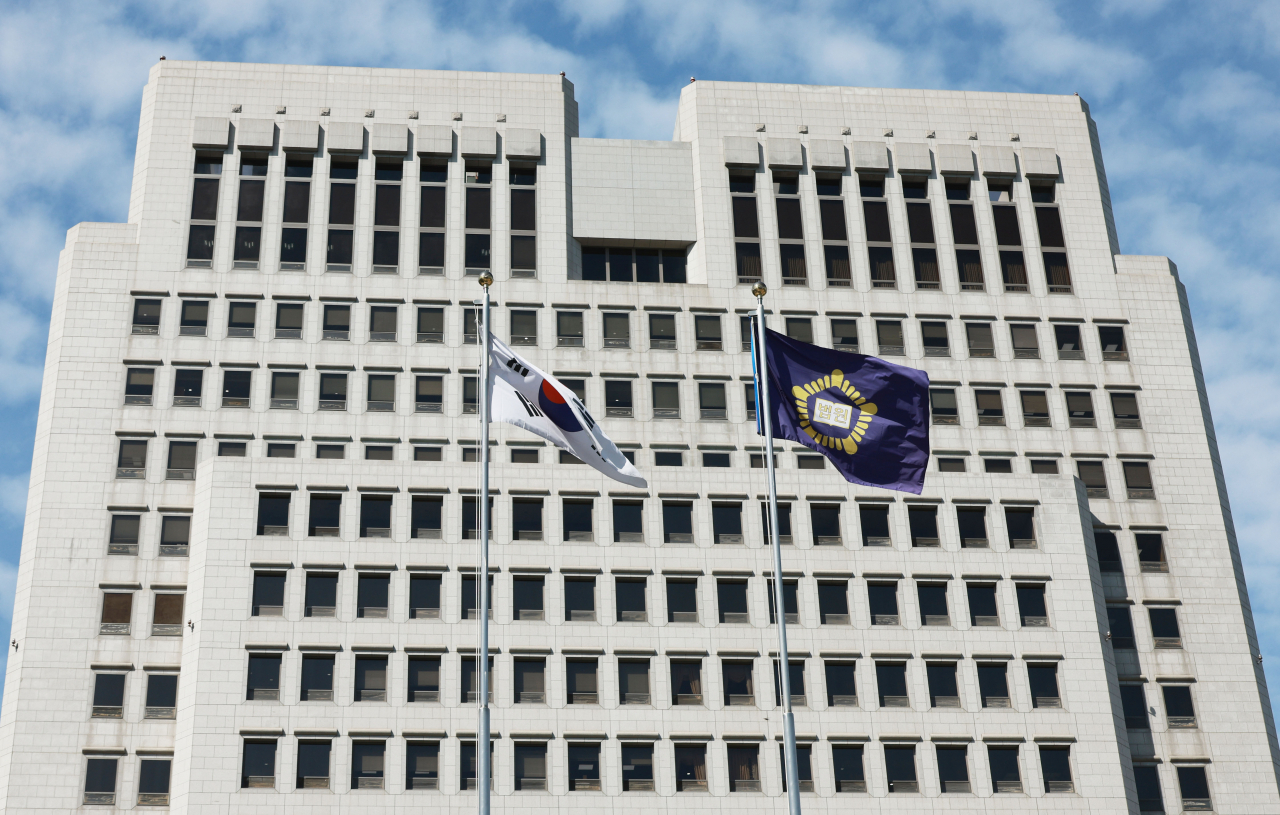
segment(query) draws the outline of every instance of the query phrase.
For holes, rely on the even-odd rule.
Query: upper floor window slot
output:
[[[132,323],[132,334],[158,334],[161,312],[162,301],[158,299],[135,299],[134,304]]]

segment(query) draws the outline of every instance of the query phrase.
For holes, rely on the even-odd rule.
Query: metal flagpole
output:
[[[784,746],[789,815],[801,814],[794,716],[792,711],[788,651],[785,620],[785,606],[778,518],[776,480],[767,366],[765,320],[763,298],[768,288],[760,281],[752,287],[752,294],[757,297],[757,375],[756,388],[762,414],[765,440],[765,457],[769,486],[769,527],[774,565],[774,612],[777,622],[779,646],[779,671],[784,720]]]
[[[481,638],[478,669],[479,717],[476,746],[478,803],[478,815],[490,815],[491,764],[490,741],[489,677],[489,616],[490,596],[488,576],[489,572],[489,440],[490,403],[489,382],[489,369],[491,349],[489,288],[493,281],[492,275],[486,271],[478,280],[484,291],[481,332],[483,337],[480,376],[482,392],[480,403],[481,496],[478,506],[480,545],[479,585]]]

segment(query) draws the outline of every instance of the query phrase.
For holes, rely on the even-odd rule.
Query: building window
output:
[[[190,515],[168,515],[162,517],[161,533],[159,552],[160,557],[186,557],[189,553],[190,524],[191,520]]]
[[[108,555],[137,555],[139,538],[140,522],[140,515],[112,515],[110,525]]]
[[[358,575],[357,588],[357,617],[384,619],[388,617],[389,606],[390,576],[386,574],[372,574],[362,573]],[[390,501],[384,502],[389,505]]]
[[[183,601],[187,597],[179,594],[156,594],[155,603],[151,610],[151,637],[182,637],[182,617]]]
[[[283,615],[286,579],[286,574],[270,572],[255,572],[252,593],[251,616],[264,616],[279,617]]]
[[[867,792],[863,762],[864,747],[860,745],[855,746],[841,744],[832,746],[833,770],[835,785],[837,793],[863,793]]]
[[[448,174],[448,162],[444,160],[432,160],[423,158],[420,167],[420,209],[418,275],[444,275],[446,208],[446,185]]]
[[[703,661],[672,659],[671,664],[671,705],[703,705]]]
[[[434,575],[414,575],[410,577],[409,596],[409,619],[440,619],[442,575]]]
[[[784,612],[787,624],[800,625],[798,606],[798,586],[796,580],[783,580],[783,598]],[[771,625],[776,624],[776,603],[775,582],[769,578],[766,583],[768,597],[769,619]]]
[[[252,370],[224,370],[221,407],[226,408],[249,408],[251,403]]]
[[[284,372],[272,372],[271,396],[270,405],[271,409],[298,410],[298,399],[300,375],[296,373]]]
[[[299,741],[296,766],[296,789],[330,789],[330,774],[331,740],[321,741]]]
[[[1065,746],[1061,747],[1040,746],[1039,752],[1046,793],[1070,793],[1075,791],[1070,765],[1070,748]]]
[[[280,654],[269,654],[251,653],[248,658],[247,687],[246,700],[255,700],[278,701],[280,697],[279,686],[281,659]]]
[[[557,311],[556,315],[557,333],[557,345],[561,347],[583,347],[584,343],[583,326],[583,313],[579,311]]]
[[[220,178],[223,167],[223,155],[210,153],[196,153],[194,167],[194,177],[186,260],[186,266],[194,268],[211,268],[213,255]]]
[[[1049,623],[1047,608],[1045,588],[1043,584],[1017,585],[1016,590],[1020,619],[1020,624],[1024,627],[1048,627]]]
[[[727,754],[729,777],[729,789],[731,793],[740,792],[761,792],[761,785],[759,767],[759,747],[755,744],[728,744],[727,749]]]
[[[1177,766],[1177,774],[1182,805],[1184,811],[1211,811],[1213,808],[1207,781],[1206,768],[1201,766]]]
[[[720,579],[716,581],[717,587],[717,602],[720,624],[750,624],[746,580],[736,580]]]
[[[1077,465],[1078,474],[1086,489],[1088,497],[1105,499],[1109,497],[1103,462],[1080,460]]]
[[[155,375],[155,368],[128,368],[126,372],[126,383],[124,403],[127,406],[148,406],[152,405]]]
[[[706,761],[706,746],[702,744],[676,744],[674,748],[677,792],[708,792]]]
[[[1037,547],[1033,507],[1020,508],[1014,507],[1006,507],[1004,511],[1007,532],[1011,549],[1032,549]]]
[[[233,248],[233,269],[257,269],[259,264],[265,188],[265,181],[260,179],[267,174],[268,160],[265,155],[246,155],[241,157],[241,178],[239,184],[235,236]]]
[[[727,407],[725,387],[722,383],[714,383],[702,382],[698,383],[700,418],[704,421],[723,421],[727,419]]]
[[[203,369],[197,368],[179,368],[175,370],[173,401],[173,407],[200,407],[202,397]]]
[[[1142,425],[1137,402],[1136,393],[1128,392],[1111,392],[1110,397],[1114,423],[1116,429],[1141,429]]]
[[[970,616],[970,625],[975,626],[996,626],[1000,625],[995,584],[967,583],[966,590]]]
[[[374,742],[352,742],[351,790],[384,789],[385,753],[385,741]]]
[[[853,319],[831,319],[831,325],[833,348],[838,351],[857,352],[859,347],[857,327],[857,322]]]
[[[281,494],[265,493],[260,493],[258,504],[257,535],[288,535],[290,494],[286,493]]]
[[[180,336],[207,336],[209,302],[205,300],[184,300],[181,307],[180,320]]]
[[[997,663],[978,663],[977,668],[979,689],[982,708],[1010,708],[1010,702],[1007,678],[1007,665],[1003,662]]]
[[[386,702],[387,657],[357,657],[355,671],[355,685],[353,702]]]
[[[1052,663],[1047,664],[1028,664],[1028,676],[1033,708],[1058,708],[1062,706],[1057,676],[1057,666]]]
[[[1098,329],[1100,344],[1102,348],[1104,361],[1127,361],[1129,358],[1123,325],[1099,325]]]
[[[968,771],[967,758],[967,746],[950,746],[936,745],[936,755],[941,789],[943,793],[957,793],[968,794],[972,792]]]
[[[1161,689],[1166,713],[1166,722],[1170,728],[1197,728],[1197,722],[1193,704],[1190,685],[1163,685]]]
[[[400,241],[401,182],[403,177],[403,158],[377,158],[375,168],[375,192],[372,270],[373,274],[397,274],[399,265]]]
[[[948,607],[946,583],[922,583],[917,585],[917,598],[919,607],[921,626],[951,626],[951,620]]]
[[[1152,479],[1149,464],[1143,461],[1124,461],[1123,470],[1128,500],[1154,500],[1155,498]]]
[[[1161,573],[1169,571],[1166,559],[1161,534],[1140,533],[1135,535],[1135,540],[1141,571]]]
[[[417,315],[416,341],[420,343],[433,343],[438,344],[443,343],[444,327],[444,309],[438,308],[418,307]]]
[[[902,325],[900,321],[878,320],[876,322],[878,349],[880,356],[900,356],[905,355]]]
[[[590,542],[594,540],[593,521],[593,501],[589,499],[564,499],[562,506],[563,519],[562,540],[569,542]]]
[[[312,176],[313,160],[310,156],[286,157],[284,195],[282,221],[285,225],[282,229],[280,261],[280,271],[302,271],[306,269],[307,237],[307,225],[309,221],[309,202],[311,191],[311,181],[293,181],[288,179],[308,179]]]
[[[367,380],[367,400],[366,409],[370,412],[394,412],[395,406],[396,376],[392,374],[369,374]]]
[[[885,753],[886,773],[889,793],[915,793],[919,791],[915,762],[915,746],[885,746]]]
[[[304,617],[334,617],[336,613],[336,608],[338,584],[338,575],[333,573],[319,573],[307,572],[304,596]]]
[[[491,199],[492,163],[488,161],[468,160],[465,165],[465,228],[464,267],[467,275],[478,275],[491,267],[490,247],[491,241]]]
[[[889,527],[889,508],[884,505],[859,505],[859,517],[862,534],[863,546],[892,546]]]
[[[593,281],[655,283],[686,283],[686,249],[665,250],[641,248],[610,248],[595,246],[582,246],[582,280]]]
[[[598,663],[595,658],[588,659],[571,659],[566,661],[566,704],[598,704]]]
[[[904,198],[908,199],[906,205],[915,279],[917,290],[940,290],[940,280],[931,210],[931,206],[927,199],[928,179],[921,177],[903,177],[902,182]]]
[[[774,191],[783,285],[804,285],[807,276],[804,249],[802,220],[798,186],[798,174],[791,171],[772,171]]]
[[[509,169],[511,273],[513,277],[535,277],[537,268],[536,235],[537,226],[536,209],[536,165],[511,164]]]
[[[816,178],[826,274],[828,286],[851,287],[851,270],[842,186],[842,175],[830,173],[817,173]]]
[[[620,578],[615,578],[616,613],[618,622],[647,622],[647,612],[646,591],[647,581],[644,577],[636,578]]]
[[[730,170],[729,177],[738,279],[738,283],[753,283],[761,279],[762,272],[756,197],[755,192],[755,173],[748,170]]]
[[[950,356],[949,340],[946,322],[921,322],[921,327],[925,356],[942,357]]]
[[[675,314],[656,313],[649,316],[649,330],[650,340],[649,344],[651,350],[675,350],[677,346]]]
[[[397,334],[398,310],[397,306],[371,306],[370,311],[370,331],[369,338],[370,342],[395,342]]]
[[[91,714],[92,718],[110,718],[119,719],[123,717],[124,696],[126,675],[122,673],[118,674],[110,673],[96,673],[95,676],[92,710]]]
[[[1138,808],[1141,813],[1166,813],[1158,767],[1147,763],[1142,765],[1133,765],[1132,769],[1138,798]]]
[[[621,543],[640,543],[644,541],[643,524],[643,501],[632,501],[614,500],[612,505],[613,525],[613,541]]]
[[[959,424],[957,403],[954,389],[948,388],[930,388],[931,423],[938,425],[955,425]]]
[[[569,773],[569,791],[601,791],[600,768],[600,745],[597,741],[590,743],[571,743],[567,746]]]
[[[871,624],[878,626],[896,626],[900,624],[897,596],[897,585],[895,581],[886,583],[869,583],[867,589]]]
[[[697,584],[696,579],[691,580],[670,578],[666,582],[668,614],[668,623],[698,623]]]
[[[345,411],[347,406],[347,393],[348,375],[344,373],[321,373],[319,380],[319,398],[318,409],[323,410],[332,410]]]
[[[310,498],[310,508],[308,535],[313,536],[336,537],[340,534],[340,515],[342,498],[341,494],[327,494],[311,493]]]
[[[1031,391],[1021,390],[1018,395],[1021,403],[1024,427],[1051,427],[1047,397],[1045,391]]]
[[[1125,725],[1128,730],[1150,730],[1150,723],[1147,711],[1146,697],[1142,684],[1121,684],[1119,688]]]
[[[440,702],[440,657],[414,657],[409,659],[407,702]]]
[[[333,682],[335,657],[331,655],[304,655],[301,670],[300,701],[334,702]]]
[[[335,158],[330,159],[330,196],[328,240],[326,258],[326,272],[352,272],[353,228],[355,221],[356,186],[355,182],[358,174],[358,160],[353,158]]]
[[[302,339],[304,304],[276,303],[276,318],[274,335],[275,339]]]
[[[439,376],[416,376],[415,381],[415,412],[428,413],[441,413],[443,406],[443,378]]]
[[[144,440],[121,440],[117,461],[116,478],[140,479],[145,477],[146,456],[148,442]]]
[[[1031,467],[1032,474],[1058,474],[1059,470],[1057,461],[1054,459],[1032,459],[1030,463]]]
[[[956,250],[957,265],[959,273],[961,291],[984,291],[984,281],[977,230],[973,207],[969,200],[969,181],[948,179],[946,183],[947,200],[956,202],[948,205]]]
[[[317,444],[315,456],[317,459],[332,460],[341,460],[345,459],[345,444]]]
[[[1158,649],[1182,649],[1182,641],[1176,608],[1148,608],[1149,622],[1151,626],[1154,647]]]
[[[974,390],[977,412],[979,426],[1003,426],[1005,422],[1001,394],[1000,390]]]
[[[595,577],[579,578],[573,578],[565,577],[564,582],[565,604],[565,620],[571,622],[596,622],[596,602]]]
[[[847,586],[846,582],[833,582],[827,581],[818,583],[818,598],[820,625],[850,625],[851,618],[849,612]]]
[[[332,341],[348,341],[350,337],[350,306],[344,305],[324,305],[322,339]]]
[[[655,381],[652,383],[653,415],[654,419],[680,419],[679,392],[679,383],[675,381]]]
[[[938,472],[952,472],[961,473],[966,472],[965,459],[961,458],[938,457],[937,462]]]
[[[859,179],[871,275],[872,288],[894,288],[896,284],[896,275],[893,258],[891,234],[884,188],[884,178],[880,176],[867,176],[860,175]]]
[[[130,634],[133,594],[128,592],[108,592],[103,595],[102,611],[99,631],[100,635],[126,635]]]
[[[931,708],[957,708],[961,706],[956,675],[956,664],[952,662],[945,663],[927,663],[926,668],[926,676],[930,698]]]
[[[132,334],[153,335],[158,334],[162,300],[153,299],[135,299],[132,321]]]
[[[994,344],[991,323],[965,323],[967,344],[970,358],[994,358]]]
[[[991,773],[994,793],[1023,793],[1023,788],[1019,764],[1019,748],[1015,746],[994,746],[987,746],[989,768]]]
[[[83,801],[84,805],[114,805],[116,801],[116,783],[118,759],[94,758],[88,758],[86,764],[86,774]]]
[[[257,320],[257,303],[250,301],[231,301],[227,309],[227,338],[236,338],[236,336],[247,336],[252,339],[253,329]]]

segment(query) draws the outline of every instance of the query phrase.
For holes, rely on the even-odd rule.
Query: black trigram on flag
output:
[[[521,404],[528,413],[530,418],[543,416],[543,412],[523,394],[518,391],[514,392]]]

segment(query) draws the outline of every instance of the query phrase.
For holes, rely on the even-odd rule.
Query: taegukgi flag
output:
[[[509,423],[527,430],[575,456],[611,478],[634,487],[647,487],[647,482],[605,434],[578,398],[558,381],[518,355],[491,334],[491,355],[489,371],[490,417],[492,421]]]
[[[929,378],[924,371],[885,362],[875,357],[836,351],[797,341],[767,328],[765,373],[769,387],[773,437],[793,440],[825,455],[846,480],[859,484],[921,494],[929,453],[928,414]]]

